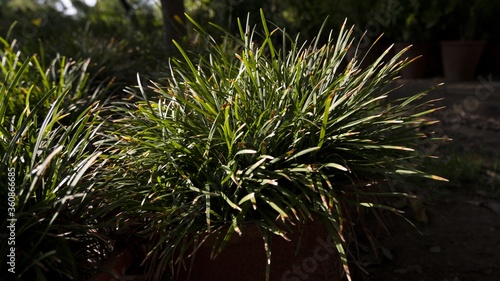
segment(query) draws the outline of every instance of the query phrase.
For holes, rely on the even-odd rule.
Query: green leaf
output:
[[[315,152],[321,149],[321,147],[317,146],[315,147],[311,147],[298,152],[293,154],[291,157],[286,160],[286,161],[290,161],[299,157],[310,153]]]
[[[349,170],[345,167],[339,164],[335,163],[327,163],[322,166],[327,167],[328,167],[337,169],[343,171],[347,171]]]

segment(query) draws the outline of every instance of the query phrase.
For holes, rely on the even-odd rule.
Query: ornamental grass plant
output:
[[[88,86],[89,76],[86,70],[89,61],[73,61],[64,57],[57,58],[45,65],[38,55],[29,56],[18,50],[16,44],[0,37],[0,177],[2,202],[13,202],[13,206],[2,203],[2,233],[12,225],[11,219],[15,219],[14,223],[15,237],[13,241],[1,238],[0,250],[3,258],[11,253],[11,247],[15,248],[14,267],[11,271],[2,273],[16,280],[84,280],[112,247],[112,240],[108,235],[116,224],[114,210],[121,201],[98,180],[97,168],[102,166],[105,161],[96,143],[103,120],[100,116],[101,106],[99,102],[107,86],[93,88]],[[1,268],[12,268],[5,262]]]
[[[115,121],[116,129],[109,133],[116,138],[107,140],[118,151],[114,158],[117,177],[113,181],[114,187],[128,186],[130,197],[136,199],[136,207],[130,206],[129,216],[141,217],[138,232],[150,245],[146,259],[152,280],[159,280],[167,268],[174,271],[183,266],[183,262],[210,234],[217,237],[212,246],[215,257],[229,243],[233,234],[240,234],[247,225],[257,225],[261,231],[268,257],[272,255],[272,239],[287,239],[293,225],[319,220],[323,223],[336,245],[346,272],[349,277],[347,238],[354,219],[363,209],[392,210],[383,200],[389,196],[405,196],[399,185],[413,179],[445,180],[429,173],[420,165],[427,156],[421,144],[435,139],[419,130],[435,122],[424,116],[436,110],[430,101],[421,101],[426,92],[396,100],[389,100],[399,71],[411,61],[400,59],[405,50],[390,57],[390,49],[366,68],[361,68],[362,57],[346,58],[347,50],[357,48],[353,43],[353,28],[342,27],[329,33],[323,45],[319,39],[300,45],[281,28],[271,29],[262,14],[261,28],[239,23],[239,37],[226,32],[223,38],[214,38],[200,25],[192,21],[205,52],[191,53],[178,45],[181,56],[170,61],[171,71],[165,81],[151,82],[147,88],[139,78],[142,101],[124,105],[118,112],[122,117]],[[324,38],[321,31],[316,38]],[[272,264],[268,264],[267,277]]]

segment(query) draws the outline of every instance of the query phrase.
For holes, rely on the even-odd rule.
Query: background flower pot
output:
[[[441,51],[444,74],[444,78],[452,80],[472,80],[476,71],[477,66],[481,57],[482,52],[484,48],[485,42],[481,41],[443,41],[441,44]]]
[[[278,236],[273,236],[272,245],[270,280],[341,280],[342,265],[336,247],[322,223],[318,221],[294,228],[294,233],[288,236],[292,241],[287,241]],[[187,259],[186,266],[193,262],[191,274],[188,280],[188,270],[180,271],[176,281],[232,281],[236,280],[243,281],[258,281],[265,280],[266,257],[262,235],[256,226],[250,225],[243,229],[242,236],[234,234],[227,246],[214,260],[210,258],[214,236],[210,236],[204,245],[199,248],[193,261]]]
[[[420,57],[401,70],[400,74],[402,78],[409,79],[415,79],[422,78],[426,76],[429,63],[432,52],[432,47],[430,43],[417,43],[413,44],[409,43],[395,43],[394,48],[394,52],[397,53],[401,52],[403,49],[410,45],[412,45],[405,53],[402,58],[414,59],[412,58]]]

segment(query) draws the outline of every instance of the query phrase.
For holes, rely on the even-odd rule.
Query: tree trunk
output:
[[[185,12],[183,0],[161,0],[162,11],[163,21],[163,26],[164,40],[166,45],[167,51],[167,57],[171,57],[175,52],[176,49],[173,43],[173,39],[178,43],[186,34],[186,29],[184,25],[185,21],[184,10]]]

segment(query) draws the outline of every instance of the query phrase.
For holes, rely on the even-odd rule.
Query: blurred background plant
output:
[[[398,1],[398,11],[393,15],[395,16],[389,18],[389,24],[385,34],[392,40],[396,42],[412,43],[425,42],[429,42],[438,31],[438,29],[440,16],[442,12],[441,7],[439,7],[439,1],[429,1],[424,3],[420,1],[412,0],[408,1]]]
[[[459,0],[451,1],[430,1],[438,5],[433,5],[433,11],[441,12],[435,14],[434,19],[438,21],[442,32],[435,33],[440,40],[487,40],[492,39],[499,34],[498,30],[493,30],[489,25],[497,23],[496,12],[500,6],[499,1],[489,0],[475,0],[471,1]]]
[[[216,39],[224,34],[214,28],[209,28],[207,22],[213,22],[236,34],[238,33],[236,19],[251,16],[251,22],[258,22],[258,11],[261,7],[269,17],[270,22],[280,27],[285,27],[290,35],[295,36],[299,33],[302,41],[310,41],[317,35],[317,31],[323,22],[324,18],[329,17],[326,29],[338,28],[346,17],[356,25],[356,37],[360,38],[363,32],[367,29],[369,36],[365,38],[369,46],[380,34],[385,33],[385,42],[422,42],[433,43],[445,39],[479,39],[498,42],[499,35],[495,13],[500,7],[500,2],[493,0],[475,0],[470,3],[459,0],[450,1],[434,0],[423,3],[412,1],[382,0],[367,2],[355,2],[343,0],[327,1],[320,0],[306,1],[290,0],[286,1],[268,0],[257,1],[247,0],[200,1],[184,0],[166,0],[162,1],[128,0],[93,1],[71,0],[2,0],[0,4],[0,34],[4,35],[13,21],[17,21],[18,25],[12,34],[20,46],[29,46],[29,52],[38,52],[40,41],[44,45],[46,56],[51,59],[58,53],[67,57],[80,58],[93,57],[92,64],[88,67],[91,73],[101,71],[101,77],[115,77],[116,90],[135,83],[135,72],[151,77],[166,70],[168,66],[166,58],[167,50],[162,33],[162,3],[183,3],[185,10],[192,18],[206,26]],[[196,36],[189,22],[182,21],[187,28],[188,34],[183,40],[183,47],[196,45]],[[430,64],[428,68],[439,68],[439,65]],[[170,21],[178,21],[174,18]]]
[[[136,73],[140,72],[144,75],[150,75],[165,68],[165,47],[162,42],[161,17],[156,5],[147,5],[141,1],[135,1],[133,8],[134,14],[129,14],[122,6],[119,1],[97,1],[94,7],[87,6],[84,1],[73,1],[72,13],[68,15],[60,1],[46,1],[43,5],[36,1],[8,1],[0,6],[4,16],[0,20],[0,34],[5,36],[10,28],[10,40],[17,40],[17,47],[28,53],[36,53],[43,49],[42,53],[46,60],[50,61],[58,56],[83,59],[92,58],[91,63],[87,66],[87,70],[94,78],[92,84],[98,84],[112,80],[113,83],[109,89],[109,96],[116,94],[126,86],[134,83]],[[13,22],[17,23],[12,27]]]

